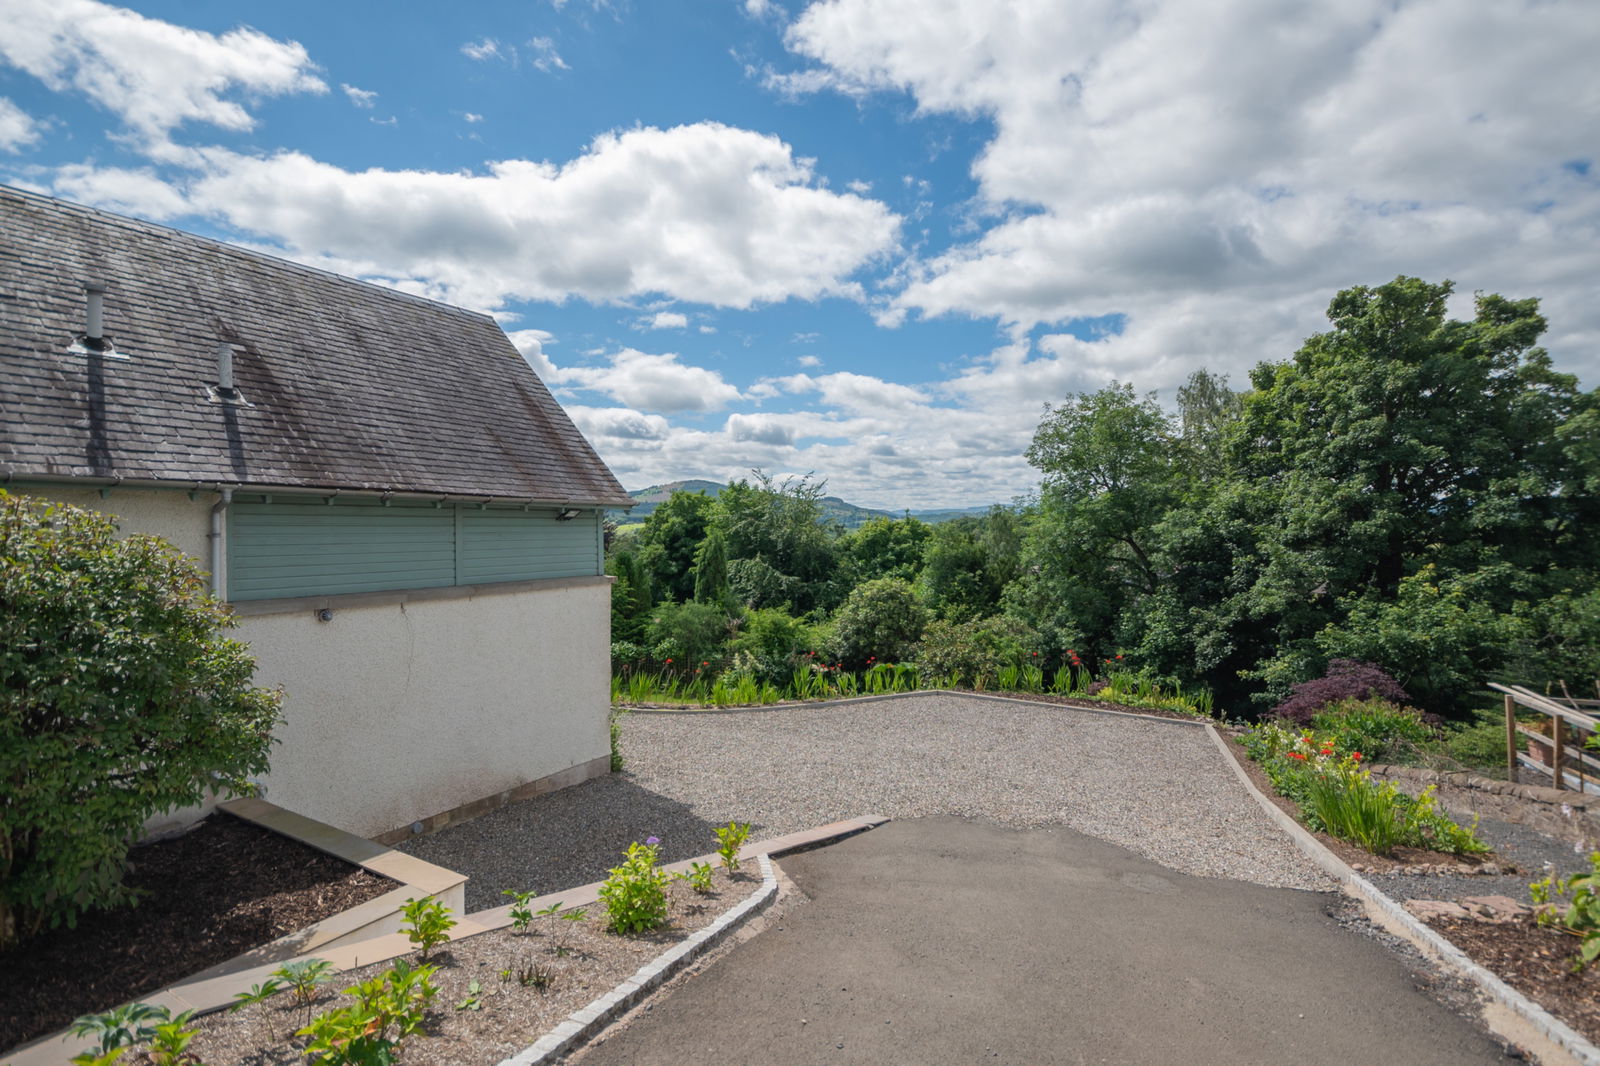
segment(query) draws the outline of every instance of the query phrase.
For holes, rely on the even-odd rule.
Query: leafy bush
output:
[[[1506,735],[1502,714],[1497,712],[1477,712],[1474,722],[1465,724],[1449,729],[1442,738],[1440,747],[1446,756],[1462,766],[1480,770],[1504,768],[1506,759]]]
[[[1345,701],[1380,700],[1401,705],[1410,698],[1394,679],[1376,664],[1346,659],[1331,660],[1323,677],[1294,685],[1289,698],[1272,708],[1270,715],[1302,726],[1309,725],[1315,713],[1332,704]]]
[[[926,621],[926,614],[909,582],[893,578],[883,578],[866,582],[852,590],[834,617],[833,636],[830,659],[854,670],[865,668],[870,660],[897,662],[911,658]]]
[[[762,683],[781,686],[789,680],[800,658],[817,645],[814,628],[779,608],[764,608],[750,611],[745,617],[733,644],[735,670]]]
[[[1541,926],[1559,925],[1581,937],[1580,950],[1574,961],[1573,969],[1578,972],[1600,959],[1600,851],[1590,853],[1591,870],[1562,879],[1550,877],[1530,885],[1533,900],[1537,905],[1537,920]],[[1563,910],[1557,901],[1567,900],[1567,907]]]
[[[623,863],[610,871],[597,894],[609,913],[608,927],[612,932],[624,934],[654,930],[663,924],[667,917],[666,887],[671,877],[657,866],[658,842],[652,836],[644,845],[637,842],[630,844]]]
[[[439,989],[430,980],[439,967],[428,965],[413,968],[404,960],[397,960],[389,970],[344,991],[356,1002],[319,1015],[297,1033],[310,1038],[303,1052],[315,1066],[377,1066],[394,1062],[397,1050],[404,1040],[422,1028],[427,1008]]]
[[[698,663],[702,661],[719,662],[725,655],[727,641],[730,635],[727,612],[717,605],[690,602],[681,604],[663,603],[652,610],[648,624],[648,636],[654,656],[663,661],[671,660],[679,664]]]
[[[244,645],[218,634],[233,622],[226,607],[207,593],[202,573],[191,559],[157,537],[138,535],[119,540],[109,519],[88,510],[0,493],[0,792],[5,801],[0,826],[0,945],[64,922],[71,926],[84,911],[132,901],[121,881],[128,848],[153,814],[198,802],[210,791],[251,794],[251,777],[265,773],[281,695],[249,685],[255,666]]]
[[[1316,732],[1330,736],[1340,750],[1362,752],[1368,762],[1412,763],[1422,746],[1433,740],[1436,731],[1415,708],[1402,707],[1381,699],[1351,700],[1346,699],[1326,706],[1312,714],[1310,724]]]
[[[1003,670],[1029,657],[1029,648],[1037,636],[1026,624],[1007,616],[992,616],[963,622],[952,622],[941,619],[929,623],[923,633],[916,660],[925,676],[944,677],[959,673],[964,684],[992,686]]]

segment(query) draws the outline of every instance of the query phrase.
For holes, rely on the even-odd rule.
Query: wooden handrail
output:
[[[1504,694],[1507,764],[1508,778],[1514,782],[1518,779],[1518,733],[1541,736],[1518,726],[1515,719],[1516,707],[1520,706],[1551,717],[1556,723],[1547,739],[1551,750],[1551,772],[1555,788],[1564,789],[1563,768],[1569,757],[1576,756],[1576,773],[1580,791],[1588,791],[1587,776],[1584,772],[1585,765],[1600,765],[1596,760],[1582,751],[1566,751],[1563,723],[1573,726],[1580,733],[1600,733],[1600,719],[1577,710],[1572,706],[1563,706],[1563,702],[1577,705],[1580,701],[1571,699],[1561,702],[1517,685],[1509,686],[1491,682],[1490,687]],[[1581,701],[1585,704],[1599,701]]]

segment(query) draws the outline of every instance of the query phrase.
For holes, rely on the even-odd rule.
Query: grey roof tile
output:
[[[0,186],[0,473],[18,478],[75,475],[92,477],[493,496],[618,506],[632,501],[496,323],[482,315],[178,231]],[[106,282],[106,331],[127,360],[68,353],[84,321],[84,281]],[[235,381],[251,408],[209,403],[205,387],[216,380],[215,349],[222,339],[235,345]]]

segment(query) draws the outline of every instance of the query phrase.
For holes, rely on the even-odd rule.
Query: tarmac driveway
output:
[[[961,1063],[1404,1064],[1452,1066],[1509,1061],[1489,1037],[1417,988],[1420,978],[1393,952],[1328,917],[1337,896],[1178,873],[1122,848],[1062,827],[1017,830],[959,817],[929,817],[895,822],[833,846],[783,860],[781,866],[805,896],[750,939],[577,1058],[584,1066],[698,1063]]]

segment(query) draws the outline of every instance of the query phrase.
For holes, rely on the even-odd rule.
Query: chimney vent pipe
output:
[[[87,301],[87,317],[85,337],[87,348],[98,351],[106,347],[104,336],[104,296],[108,289],[103,283],[90,282],[84,285]]]
[[[218,381],[218,390],[225,398],[234,396],[233,353],[232,346],[225,342],[220,342],[216,350]]]

